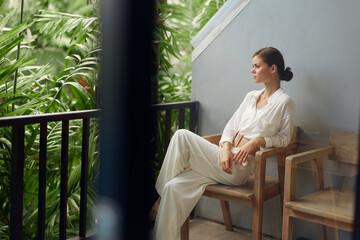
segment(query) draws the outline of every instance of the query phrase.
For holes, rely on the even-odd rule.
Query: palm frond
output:
[[[3,31],[4,28],[7,23],[12,16],[16,13],[16,9],[14,9],[8,13],[0,22],[0,31]],[[1,0],[0,3],[0,7],[2,3],[2,2]]]
[[[56,38],[60,38],[66,34],[70,37],[70,43],[74,42],[74,40],[83,39],[78,43],[81,43],[88,38],[89,30],[94,31],[98,25],[98,17],[87,17],[79,15],[65,13],[46,11],[41,11],[39,15],[35,15],[35,19],[36,23],[40,23],[39,26],[39,33],[50,34]],[[96,25],[94,26],[91,29],[91,25]]]

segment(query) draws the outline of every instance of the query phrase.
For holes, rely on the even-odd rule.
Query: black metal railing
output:
[[[11,185],[10,202],[10,239],[15,240],[22,239],[23,211],[23,203],[25,147],[25,126],[32,124],[40,124],[39,174],[38,211],[38,239],[45,239],[46,177],[47,145],[47,126],[48,122],[62,121],[61,157],[60,208],[59,235],[59,239],[66,240],[68,177],[68,159],[69,137],[69,121],[83,119],[82,142],[81,178],[80,185],[81,190],[80,197],[80,214],[79,237],[75,239],[89,239],[97,236],[86,234],[86,219],[88,172],[89,130],[90,132],[90,119],[100,117],[100,110],[89,110],[82,111],[22,116],[0,118],[0,127],[12,127]],[[165,152],[167,148],[171,137],[171,127],[173,111],[178,111],[178,129],[184,128],[186,124],[191,132],[198,133],[198,125],[199,101],[190,101],[188,102],[170,103],[153,105],[154,111],[159,112],[165,111],[165,116],[164,120],[165,124]],[[189,114],[188,118],[185,116],[187,111]]]
[[[38,211],[38,239],[45,239],[45,212],[46,172],[47,150],[47,122],[62,121],[61,157],[61,172],[60,195],[60,220],[59,239],[66,239],[67,196],[68,178],[68,158],[69,136],[69,120],[83,119],[82,144],[81,175],[80,186],[81,190],[80,197],[80,213],[79,236],[82,239],[90,239],[86,235],[86,221],[87,199],[88,169],[89,136],[90,124],[90,119],[100,117],[100,110],[89,110],[82,111],[34,115],[0,118],[0,127],[12,126],[12,145],[11,178],[10,223],[10,239],[15,240],[22,240],[23,194],[24,162],[25,158],[24,153],[24,149],[25,125],[34,124],[40,124],[39,174]]]
[[[172,112],[173,110],[177,110],[179,111],[178,118],[178,128],[182,130],[185,126],[185,111],[187,108],[190,109],[189,116],[189,130],[197,134],[198,132],[198,124],[199,106],[199,102],[197,101],[189,101],[185,102],[179,102],[173,103],[157,104],[153,105],[154,111],[158,112],[157,113],[161,111],[165,111],[165,141],[164,145],[165,153],[170,142],[171,134]]]

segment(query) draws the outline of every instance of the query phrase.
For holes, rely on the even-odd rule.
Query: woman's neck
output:
[[[265,99],[267,99],[280,88],[280,80],[274,81],[272,81],[268,83],[264,83],[265,87],[265,89],[263,95]]]

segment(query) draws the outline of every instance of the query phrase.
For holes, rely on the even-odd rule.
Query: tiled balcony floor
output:
[[[202,219],[197,218],[190,221],[190,237],[189,235],[190,240],[225,240],[223,239],[230,240],[251,240],[251,232],[247,230],[236,228],[234,228],[234,231],[227,231],[224,225],[210,221]],[[263,236],[262,240],[273,240],[277,238],[272,238],[267,236]]]

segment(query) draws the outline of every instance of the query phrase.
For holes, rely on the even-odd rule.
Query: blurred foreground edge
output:
[[[99,203],[99,222],[98,235],[100,240],[121,239],[148,239],[148,214],[153,184],[150,162],[151,151],[150,143],[154,120],[151,110],[150,83],[152,60],[152,17],[153,1],[149,0],[138,1],[104,0],[101,7],[102,33],[101,80],[101,140],[99,192],[100,196]]]

